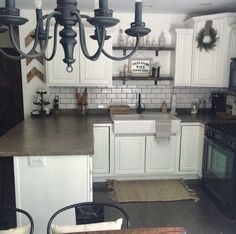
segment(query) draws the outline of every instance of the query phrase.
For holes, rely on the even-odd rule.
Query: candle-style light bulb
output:
[[[99,0],[99,8],[102,9],[108,9],[108,0]]]
[[[135,25],[137,26],[141,26],[142,24],[142,0],[136,0],[135,5]]]
[[[5,2],[6,8],[15,8],[15,0],[6,0]]]
[[[41,9],[42,8],[42,4],[41,0],[35,0],[35,8],[37,9]]]

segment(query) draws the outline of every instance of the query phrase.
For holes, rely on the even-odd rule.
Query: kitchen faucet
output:
[[[136,110],[138,114],[141,114],[145,109],[146,108],[142,107],[141,100],[141,93],[139,93],[138,98],[138,104]]]

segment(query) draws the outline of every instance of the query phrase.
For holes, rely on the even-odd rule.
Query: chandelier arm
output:
[[[53,49],[50,57],[48,57],[44,54],[43,53],[43,58],[47,61],[49,61],[53,59],[56,53],[57,45],[57,36],[58,22],[56,22],[54,28],[54,36],[53,34],[54,38],[53,45]]]
[[[133,55],[134,55],[138,47],[139,43],[139,37],[136,37],[136,42],[135,46],[131,52],[127,55],[123,57],[115,57],[111,55],[109,55],[103,48],[102,52],[104,55],[110,59],[117,61],[120,61],[125,60],[129,58]]]
[[[94,54],[95,55],[90,55],[88,52],[86,42],[84,26],[82,22],[80,14],[78,12],[74,12],[74,14],[76,14],[78,20],[79,28],[79,35],[81,47],[83,53],[85,57],[93,61],[96,61],[99,57],[101,55],[105,40],[105,31],[103,30],[101,43],[100,44],[97,50]]]
[[[49,40],[48,36],[46,37],[45,42],[42,49],[39,53],[32,54],[28,53],[29,54],[24,53],[18,46],[14,38],[13,26],[9,26],[9,30],[10,38],[14,48],[19,54],[25,58],[28,58],[33,59],[43,55],[45,52],[47,48],[48,44],[48,40]],[[49,32],[50,22],[52,18],[53,17],[58,14],[60,13],[58,12],[52,12],[47,16],[46,27],[46,35],[49,35]],[[39,24],[43,19],[44,18],[43,16],[37,25],[36,32],[36,36],[37,38],[38,32],[38,28]],[[32,53],[35,52],[31,50],[30,52]],[[35,43],[37,41],[39,41],[36,38]]]
[[[6,57],[13,60],[20,60],[25,58],[21,55],[19,56],[14,56],[9,54],[4,51],[5,50],[0,48],[0,54],[1,54]]]
[[[90,16],[81,14],[80,17],[82,18],[86,18],[84,19],[90,18]]]
[[[4,49],[0,49],[0,54],[1,54],[10,59],[15,60],[20,60],[25,59],[25,57],[21,55],[17,56],[11,55],[4,51]],[[34,52],[38,42],[37,36],[34,43],[34,45],[30,51],[29,54],[33,53]],[[36,31],[36,37],[38,34],[38,26],[37,24]],[[44,15],[46,16],[42,17],[42,21],[43,20],[49,15]],[[41,22],[40,20],[39,24]],[[14,35],[13,33],[12,37]]]

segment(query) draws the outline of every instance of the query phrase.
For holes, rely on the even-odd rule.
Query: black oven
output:
[[[236,92],[236,57],[232,58],[231,57],[230,70],[229,85],[229,90],[235,92]]]
[[[225,213],[228,217],[232,218],[236,218],[236,146],[235,137],[229,133],[234,132],[236,128],[236,124],[231,125],[223,124],[211,124],[205,127],[204,153],[203,158],[203,173],[202,182],[204,190],[210,195],[216,203]]]

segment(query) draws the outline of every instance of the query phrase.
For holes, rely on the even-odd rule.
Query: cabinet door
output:
[[[63,62],[64,56],[64,51],[62,46],[59,42],[61,38],[58,34],[57,41],[57,49],[56,54],[53,60],[49,61],[46,62],[46,70],[47,82],[49,86],[77,86],[79,82],[79,68],[78,64],[79,60],[79,52],[78,47],[76,44],[74,51],[74,57],[76,61],[75,62],[72,66],[73,66],[73,71],[69,73],[66,70],[67,65]],[[52,38],[49,42],[47,51],[47,55],[50,56],[52,50],[53,44],[53,40]],[[61,28],[58,29],[61,30]]]
[[[204,131],[204,127],[203,127],[199,125],[188,125],[184,126],[184,124],[181,128],[181,138],[180,159],[180,171],[192,171],[197,172],[201,174],[202,161],[203,149]]]
[[[104,86],[111,85],[112,83],[112,60],[106,57],[102,54],[101,55],[98,59],[97,61],[92,61],[86,58],[81,51],[80,54],[80,85],[97,86]],[[88,30],[87,28],[86,33],[86,40],[88,51],[91,55],[95,53],[98,47],[97,41],[93,40],[88,36],[93,35],[94,31],[92,30]],[[112,54],[112,39],[110,38],[111,39],[105,41],[104,49],[110,54]]]
[[[115,174],[142,174],[144,173],[144,169],[145,147],[145,137],[116,137],[115,140]]]
[[[146,137],[146,173],[169,173],[174,171],[175,155],[175,141],[176,137],[175,136],[171,136],[170,140],[166,139],[158,139],[154,136],[150,136]]]
[[[174,80],[175,86],[190,86],[191,82],[191,75],[192,59],[192,55],[193,35],[193,29],[176,29],[176,48],[175,69],[175,76]]]
[[[232,29],[230,35],[230,47],[229,52],[230,52],[229,56],[230,58],[235,57],[236,57],[236,25],[235,23],[232,27]]]
[[[110,156],[109,137],[109,127],[94,127],[94,146],[93,165],[93,173],[94,175],[105,174],[109,174],[110,170],[109,164],[110,160]]]
[[[222,78],[221,73],[223,56],[223,50],[222,52],[223,44],[224,32],[223,27],[224,23],[223,19],[217,19],[213,21],[213,26],[217,31],[217,35],[220,39],[218,40],[214,49],[207,52],[203,49],[201,52],[197,47],[198,45],[196,41],[194,41],[193,58],[193,63],[192,84],[194,86],[199,86],[218,87],[222,86]],[[200,30],[205,27],[205,21],[200,21],[195,23],[194,37],[196,37]]]

